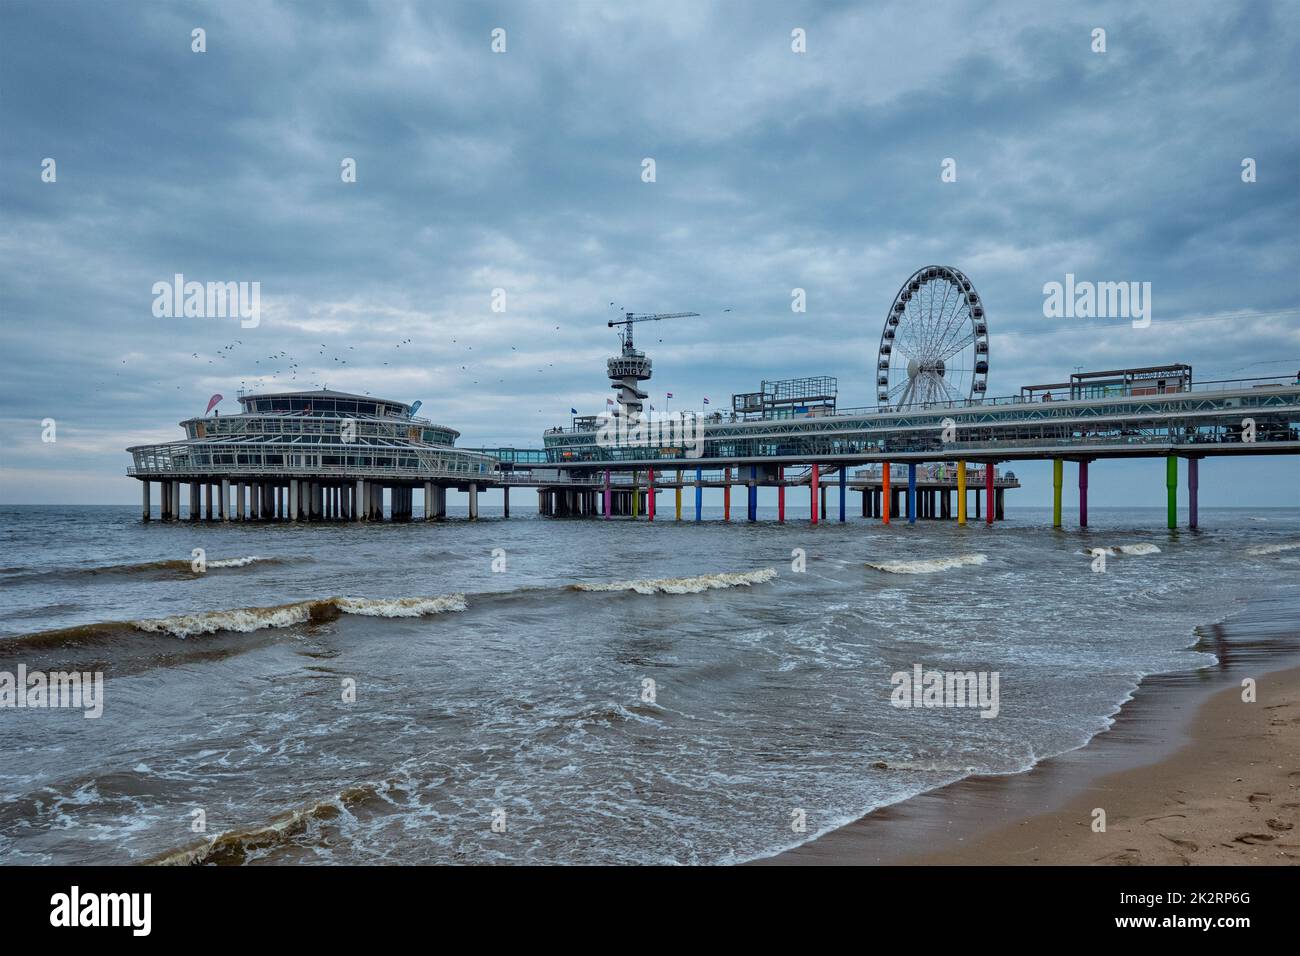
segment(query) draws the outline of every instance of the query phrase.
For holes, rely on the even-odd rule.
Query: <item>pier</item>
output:
[[[704,493],[720,491],[724,522],[738,515],[757,521],[759,488],[776,489],[778,522],[787,521],[787,491],[808,488],[808,522],[847,521],[850,493],[858,493],[860,515],[885,524],[934,520],[991,524],[1004,518],[1006,492],[1020,486],[1009,466],[1020,461],[1052,461],[1054,526],[1063,527],[1062,493],[1068,467],[1078,480],[1078,526],[1087,526],[1090,468],[1118,458],[1163,458],[1168,527],[1177,527],[1179,475],[1186,473],[1189,528],[1199,523],[1199,463],[1203,458],[1300,454],[1300,376],[1195,382],[1186,363],[1078,373],[1061,382],[1021,387],[1018,394],[988,397],[989,341],[985,308],[968,277],[950,267],[928,266],[905,281],[886,315],[878,352],[875,406],[839,408],[837,379],[824,375],[762,382],[757,391],[733,394],[730,411],[653,420],[643,414],[653,362],[632,343],[635,323],[692,316],[696,313],[628,314],[618,321],[622,350],[606,362],[614,410],[602,416],[574,416],[569,425],[546,430],[540,448],[460,448],[457,430],[415,416],[416,408],[403,402],[325,390],[239,396],[239,414],[186,419],[184,440],[132,447],[129,474],[142,484],[142,518],[152,519],[152,487],[157,486],[162,520],[180,520],[183,486],[187,488],[189,520],[314,522],[445,519],[448,491],[466,495],[468,517],[477,520],[479,492],[500,488],[508,518],[512,487],[536,489],[540,515],[660,521],[659,494],[672,494],[672,520],[702,520]]]

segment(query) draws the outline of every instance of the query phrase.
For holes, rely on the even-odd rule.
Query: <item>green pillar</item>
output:
[[[1062,497],[1063,475],[1063,459],[1053,459],[1053,528],[1062,528]]]
[[[1177,496],[1178,474],[1178,460],[1176,456],[1168,456],[1166,474],[1168,521],[1168,527],[1172,529],[1177,527]]]

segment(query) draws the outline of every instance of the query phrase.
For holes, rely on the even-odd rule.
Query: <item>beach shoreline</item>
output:
[[[1116,716],[1111,727],[1080,748],[1043,761],[1021,774],[977,775],[875,811],[804,844],[753,863],[784,865],[1079,865],[1300,864],[1300,668],[1293,654],[1266,654],[1229,665],[1225,654],[1217,667],[1146,678]],[[1256,680],[1256,702],[1243,702],[1241,681],[1248,676]],[[1105,811],[1105,833],[1094,830],[1097,809]]]

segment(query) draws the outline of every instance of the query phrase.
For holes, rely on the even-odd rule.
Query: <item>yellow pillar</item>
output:
[[[633,471],[632,475],[631,494],[631,517],[635,520],[639,515],[639,490],[637,482],[638,476],[637,472]]]
[[[966,489],[966,464],[964,460],[959,460],[957,466],[958,521],[959,526],[966,524],[966,510],[967,506]]]

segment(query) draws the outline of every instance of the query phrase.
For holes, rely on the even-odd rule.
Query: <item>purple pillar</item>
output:
[[[1088,462],[1086,459],[1079,462],[1079,521],[1080,527],[1087,527],[1087,519]]]
[[[1188,467],[1189,507],[1189,527],[1193,529],[1198,528],[1198,472],[1199,458],[1188,458]]]
[[[611,474],[610,469],[606,469],[604,473],[603,506],[603,515],[605,519],[611,518]]]

